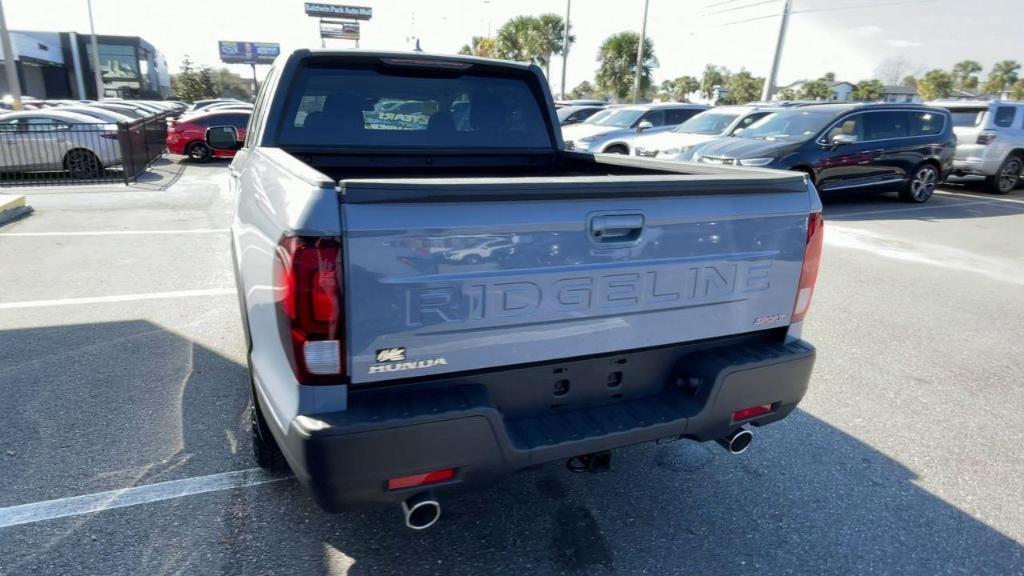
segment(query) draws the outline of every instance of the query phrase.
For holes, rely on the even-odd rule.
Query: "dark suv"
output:
[[[946,109],[917,105],[872,104],[825,104],[799,107],[776,112],[732,137],[709,142],[693,158],[699,162],[765,167],[807,172],[821,193],[840,190],[898,191],[901,199],[910,202],[925,202],[930,198],[935,188],[951,171],[956,144],[952,121]]]

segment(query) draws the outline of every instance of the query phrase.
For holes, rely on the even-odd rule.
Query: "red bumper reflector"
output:
[[[388,490],[394,490],[437,483],[453,479],[455,475],[455,468],[440,470],[414,475],[390,479],[388,481]]]
[[[772,404],[765,404],[739,410],[733,413],[733,421],[735,422],[745,420],[766,414],[772,412]]]

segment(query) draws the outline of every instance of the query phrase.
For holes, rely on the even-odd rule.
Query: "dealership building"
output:
[[[23,95],[43,99],[97,99],[96,83],[94,78],[91,35],[65,32],[10,31],[14,58]],[[96,35],[104,93],[99,97],[145,98],[161,98],[170,96],[170,76],[165,58],[153,45],[139,37]],[[0,74],[0,96],[10,93],[5,76]],[[0,60],[7,58],[0,49]]]

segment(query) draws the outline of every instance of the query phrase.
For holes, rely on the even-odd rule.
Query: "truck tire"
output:
[[[899,193],[900,200],[913,203],[924,203],[932,196],[940,178],[939,170],[933,163],[923,163],[918,166],[912,171],[909,179]]]
[[[1024,160],[1019,153],[1013,153],[1006,158],[995,175],[991,176],[986,179],[987,186],[992,193],[1003,195],[1011,193],[1021,182],[1021,174],[1024,167]]]
[[[262,414],[254,390],[250,388],[252,392],[250,406],[251,435],[254,458],[258,466],[269,471],[279,471],[288,469],[288,465]]]

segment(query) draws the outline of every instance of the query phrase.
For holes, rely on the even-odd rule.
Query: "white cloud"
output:
[[[874,25],[869,24],[856,27],[850,30],[850,33],[855,36],[864,37],[876,36],[884,32],[884,28]]]
[[[885,42],[889,45],[898,48],[903,48],[920,47],[924,45],[924,44],[918,42],[902,39],[890,39]]]

